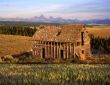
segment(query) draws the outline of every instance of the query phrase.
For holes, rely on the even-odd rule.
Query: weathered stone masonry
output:
[[[83,59],[87,58],[85,57],[90,55],[90,39],[87,31],[85,27],[85,25],[81,25],[77,24],[79,25],[72,25],[56,26],[44,26],[40,27],[38,31],[37,31],[33,37],[34,42],[33,49],[33,55],[34,57],[45,58],[50,58],[54,59],[57,58],[61,58],[65,59],[77,56],[81,59]]]

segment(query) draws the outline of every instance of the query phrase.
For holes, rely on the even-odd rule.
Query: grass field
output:
[[[0,34],[0,56],[9,55],[18,54],[23,52],[30,51],[32,47],[32,44],[31,37],[18,36],[12,35],[4,35]],[[97,27],[87,28],[88,32],[93,34],[95,36],[99,36],[105,38],[106,37],[110,37],[110,26],[104,27],[106,26],[97,26],[99,27],[95,26]]]
[[[58,64],[44,65],[21,65],[13,64],[15,65],[7,64],[3,64],[1,65],[0,66],[0,85],[110,85],[110,65],[108,64],[104,65],[99,64],[95,65],[73,64],[75,65],[69,64],[71,65],[62,64],[56,65]]]
[[[0,56],[7,55],[11,55],[20,53],[25,52],[31,50],[32,44],[31,38],[29,37],[20,36],[10,35],[4,35],[0,34]]]
[[[110,26],[106,26],[108,27],[104,26],[106,27],[102,26],[100,27],[87,28],[88,32],[92,34],[96,37],[98,37],[98,36],[103,38],[108,37],[110,37]]]
[[[33,65],[29,65],[11,64],[1,64],[0,67],[0,85],[110,85],[110,64],[90,64],[92,65],[86,64],[58,64],[49,64],[47,65],[43,64],[36,65],[38,64]],[[7,55],[11,55],[20,53],[24,52],[29,51],[31,50],[32,44],[31,37],[18,36],[8,35],[4,35],[0,34],[0,56]],[[97,28],[88,28],[88,31],[96,36],[105,37],[110,37],[110,29],[106,28],[106,29],[102,27],[101,29]],[[93,61],[97,62],[99,61],[99,58],[93,58]],[[101,58],[101,62],[103,62],[103,57]],[[106,60],[109,62],[109,59]],[[87,61],[90,62],[92,61]]]

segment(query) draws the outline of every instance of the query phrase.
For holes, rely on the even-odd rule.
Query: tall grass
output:
[[[103,64],[92,65],[74,64],[75,65],[71,64],[67,65],[65,63],[64,65],[62,64],[56,65],[58,64],[39,65],[19,65],[3,64],[1,65],[0,66],[0,85],[109,85],[110,83],[110,65],[108,64],[105,65]]]

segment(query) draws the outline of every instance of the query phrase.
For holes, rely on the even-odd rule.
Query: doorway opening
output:
[[[64,58],[64,51],[62,49],[60,53],[62,53],[60,55],[63,60]]]
[[[42,58],[45,58],[45,48],[42,48]]]
[[[84,32],[81,32],[81,36],[82,46],[84,45]]]

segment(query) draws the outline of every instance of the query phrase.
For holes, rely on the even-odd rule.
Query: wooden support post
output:
[[[41,47],[40,54],[40,58],[44,57],[42,55],[42,49]],[[41,41],[39,41],[40,46],[41,45]]]
[[[43,42],[45,47],[45,57],[47,57],[47,47],[46,42]]]
[[[67,44],[67,58],[69,58],[68,54],[69,50],[68,43]]]
[[[40,58],[43,58],[43,55],[42,57],[43,53],[42,46],[42,41],[39,42],[40,48]]]
[[[59,53],[58,43],[57,41],[57,58],[60,56],[58,55]]]
[[[54,60],[56,56],[55,53],[56,55],[56,50],[55,41],[54,43]]]
[[[60,58],[60,41],[58,44],[58,58]]]
[[[74,41],[73,47],[74,55],[74,59],[75,57],[75,43]]]
[[[71,42],[70,45],[70,55],[72,58],[72,53]]]
[[[51,58],[51,43],[49,41],[49,58]]]
[[[50,42],[50,56],[52,59],[52,46],[51,43],[53,42]]]
[[[54,58],[54,41],[53,43],[53,60]]]
[[[64,54],[66,54],[65,47],[65,43],[63,43],[64,55],[64,59],[66,59],[66,55]]]
[[[67,59],[67,48],[66,43],[67,45],[66,41],[64,45],[65,53],[65,59]]]
[[[54,41],[54,58],[56,58],[56,46]]]
[[[49,42],[47,42],[47,56],[48,58],[50,53],[49,50]]]
[[[70,58],[70,43],[68,43],[68,58]]]
[[[50,42],[49,46],[50,44],[49,48],[50,47],[49,49],[50,53],[50,57],[51,59],[51,42]]]
[[[50,55],[49,55],[51,59],[51,42],[49,42],[49,51]]]
[[[57,43],[55,41],[55,58],[57,58]]]
[[[53,46],[51,41],[51,58],[53,58]]]
[[[55,47],[55,41],[53,46],[54,52],[54,59],[55,57],[55,52],[56,54],[55,49],[56,45]]]

